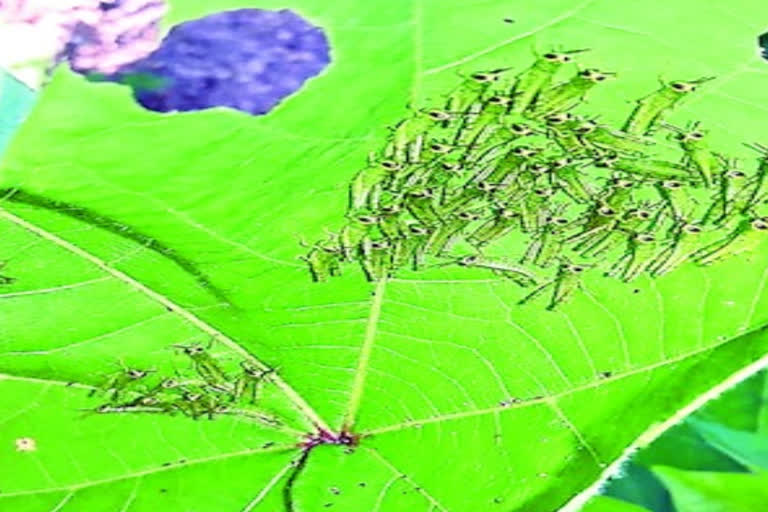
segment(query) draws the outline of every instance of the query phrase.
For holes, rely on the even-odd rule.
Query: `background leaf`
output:
[[[647,511],[648,509],[630,504],[605,496],[595,496],[583,510],[583,512],[638,512]]]
[[[759,475],[745,474],[684,471],[666,467],[653,468],[670,490],[677,510],[681,512],[747,512],[760,509],[768,499],[768,477],[764,474]]]
[[[284,506],[284,485],[293,482],[291,499],[298,510],[312,510],[329,503],[337,510],[474,510],[484,506],[505,510],[555,510],[591,483],[649,424],[667,417],[740,368],[762,357],[767,349],[765,274],[758,257],[740,257],[710,268],[687,266],[659,280],[642,279],[632,286],[593,276],[571,303],[553,313],[536,306],[516,307],[521,290],[473,271],[440,270],[408,275],[371,287],[356,270],[328,284],[313,284],[296,257],[303,252],[296,237],[314,240],[342,225],[348,180],[411,104],[428,104],[459,81],[456,73],[512,65],[522,70],[532,61],[532,49],[591,47],[581,64],[617,71],[621,77],[590,98],[588,110],[615,124],[627,116],[635,99],[657,88],[659,74],[672,79],[716,75],[719,79],[674,113],[674,124],[696,119],[714,130],[716,148],[755,160],[740,144],[766,135],[758,110],[768,78],[753,46],[768,7],[754,0],[703,10],[693,0],[620,4],[606,0],[525,2],[325,2],[300,0],[294,9],[328,31],[333,50],[331,67],[268,116],[254,118],[222,109],[166,116],[141,110],[121,86],[92,83],[61,69],[15,140],[0,172],[0,185],[25,191],[2,202],[0,253],[16,283],[3,290],[0,365],[4,416],[9,418],[0,436],[14,471],[0,470],[4,499],[67,510],[101,510],[108,499],[149,511],[169,495],[167,510],[269,510]],[[280,380],[266,392],[265,406],[284,420],[281,430],[232,419],[196,422],[178,417],[81,416],[86,390],[65,384],[96,385],[119,361],[166,370],[185,363],[173,355],[170,344],[212,337],[221,358],[255,357],[279,369]],[[363,436],[360,447],[320,446],[291,481],[301,442],[320,425],[339,433],[344,426]],[[172,2],[171,22],[246,3],[217,1]],[[37,438],[37,452],[13,452],[14,441],[23,435]],[[500,405],[513,396],[524,401],[516,407]],[[258,7],[283,7],[269,0]]]

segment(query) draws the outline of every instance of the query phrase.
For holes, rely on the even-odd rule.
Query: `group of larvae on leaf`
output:
[[[628,283],[644,273],[656,278],[691,260],[703,266],[755,248],[768,234],[768,219],[759,212],[765,201],[764,181],[768,166],[768,148],[756,143],[747,145],[756,151],[757,168],[750,172],[739,169],[739,162],[709,147],[709,132],[693,122],[682,128],[665,122],[668,113],[713,77],[662,82],[659,88],[638,100],[624,123],[618,127],[599,122],[599,117],[571,112],[603,83],[617,78],[615,73],[589,68],[572,70],[571,77],[557,83],[555,75],[568,69],[583,50],[548,52],[516,75],[508,68],[477,72],[466,77],[438,106],[417,110],[394,126],[382,150],[370,154],[368,165],[355,174],[349,186],[349,205],[344,226],[309,247],[304,257],[313,281],[321,282],[340,275],[345,264],[356,262],[370,282],[392,277],[402,269],[419,270],[430,267],[452,265],[482,269],[532,290],[519,303],[527,303],[547,293],[546,309],[554,309],[579,288],[584,273],[599,271]],[[519,254],[490,257],[485,253],[514,233],[527,237]],[[658,151],[675,151],[675,159],[659,158]],[[455,246],[472,248],[457,255]]]
[[[91,396],[99,393],[106,397],[106,402],[95,408],[96,413],[149,413],[180,414],[196,419],[206,417],[210,419],[222,414],[245,416],[260,422],[276,425],[279,421],[255,409],[261,386],[275,370],[258,366],[248,360],[239,361],[239,373],[233,377],[210,352],[210,347],[199,344],[173,346],[189,359],[192,371],[186,375],[178,371],[173,375],[157,377],[154,370],[127,367],[123,365],[120,370],[108,376],[102,384],[91,392]]]

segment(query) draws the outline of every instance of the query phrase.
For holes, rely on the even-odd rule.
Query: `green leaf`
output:
[[[710,444],[753,471],[768,471],[768,436],[763,434],[731,429],[723,425],[692,418],[689,421],[700,435]]]
[[[759,261],[768,249],[707,268],[687,266],[655,281],[643,277],[631,286],[597,276],[589,277],[571,302],[554,312],[515,305],[524,292],[505,281],[447,269],[410,274],[371,287],[356,269],[324,285],[309,282],[298,237],[312,241],[343,225],[347,183],[406,110],[405,104],[430,105],[458,82],[457,72],[530,64],[534,47],[592,48],[581,64],[616,71],[620,77],[590,99],[589,111],[614,124],[627,117],[633,100],[658,88],[657,76],[688,79],[714,74],[720,77],[669,118],[678,125],[693,119],[713,128],[717,149],[755,161],[741,143],[765,137],[764,122],[754,113],[768,84],[768,69],[756,56],[754,42],[768,7],[756,0],[704,10],[693,0],[616,3],[608,0],[468,3],[455,0],[328,2],[296,0],[294,9],[328,31],[333,49],[333,64],[269,115],[256,118],[223,109],[171,115],[146,112],[134,104],[126,87],[87,81],[61,69],[15,139],[0,171],[0,186],[6,188],[0,214],[0,259],[8,262],[1,272],[17,279],[0,293],[0,353],[3,469],[0,499],[15,510],[95,510],[243,511],[304,510],[425,510],[459,512],[483,508],[552,511],[597,481],[602,471],[652,424],[670,417],[733,373],[760,359],[768,351],[766,273]],[[215,338],[214,353],[234,365],[243,358],[278,368],[261,406],[282,421],[280,428],[237,417],[202,418],[82,413],[99,402],[86,395],[122,362],[166,372],[189,365],[170,345]],[[171,2],[173,22],[247,2]],[[326,444],[304,452],[298,445],[325,428],[346,446]],[[37,451],[14,451],[16,439],[35,438]],[[357,448],[338,436],[344,428],[360,438]],[[513,397],[524,401],[509,408],[503,404]],[[270,0],[258,7],[284,7]]]
[[[751,512],[762,509],[768,501],[768,475],[686,471],[660,466],[653,469],[664,482],[671,492],[676,509],[680,512]]]
[[[634,505],[612,498],[604,496],[595,496],[582,510],[582,512],[639,512],[648,511],[648,509]]]
[[[759,430],[761,423],[761,416],[766,415],[766,388],[768,372],[762,371],[728,391],[721,396],[709,403],[701,411],[697,412],[696,417],[711,422],[716,422],[733,429],[751,431]]]
[[[644,507],[655,512],[674,512],[669,494],[655,474],[645,467],[636,464],[633,459],[624,465],[619,476],[608,483],[602,493],[609,496]],[[667,436],[669,430],[661,439]],[[681,453],[680,458],[685,458]]]

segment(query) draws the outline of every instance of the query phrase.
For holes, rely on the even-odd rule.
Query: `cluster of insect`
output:
[[[102,385],[91,392],[91,396],[101,392],[108,400],[94,410],[99,413],[149,413],[180,414],[197,419],[204,417],[211,419],[219,415],[233,415],[244,416],[263,423],[278,424],[277,420],[256,409],[260,389],[274,370],[245,360],[240,360],[237,374],[233,375],[210,353],[210,349],[200,344],[174,346],[190,360],[192,372],[187,375],[177,371],[171,376],[157,376],[155,370],[124,367],[108,377]]]
[[[661,277],[689,260],[704,265],[754,248],[768,233],[768,219],[759,212],[764,201],[763,184],[768,166],[768,148],[755,143],[757,166],[748,172],[739,168],[739,162],[711,149],[707,130],[694,123],[679,127],[664,121],[667,114],[713,77],[663,82],[659,88],[638,100],[620,127],[599,122],[599,116],[579,115],[589,94],[617,76],[594,68],[577,69],[571,64],[582,50],[543,53],[528,68],[516,74],[505,68],[479,72],[465,78],[437,107],[417,110],[393,127],[386,143],[351,180],[345,226],[312,245],[304,258],[315,282],[341,275],[343,264],[357,262],[370,281],[380,281],[404,269],[414,270],[449,265],[481,269],[533,290],[519,302],[526,304],[549,291],[548,310],[568,300],[587,272],[599,271],[628,283],[642,274]],[[571,68],[571,76],[557,82]]]

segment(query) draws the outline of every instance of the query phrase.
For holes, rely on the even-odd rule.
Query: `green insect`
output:
[[[514,142],[525,137],[541,134],[540,130],[531,127],[528,123],[518,122],[511,122],[508,124],[503,124],[482,144],[474,148],[466,153],[466,161],[479,163],[494,159],[499,155],[505,153]],[[477,158],[471,158],[477,153]]]
[[[562,249],[565,244],[565,233],[571,223],[567,218],[560,216],[560,210],[553,215],[547,216],[542,225],[527,248],[521,260],[521,263],[531,263],[540,267],[547,267],[556,260]]]
[[[582,174],[579,170],[578,166],[574,164],[572,159],[568,157],[563,157],[550,162],[550,181],[553,188],[560,188],[574,201],[578,203],[585,203],[592,200],[592,193],[588,187],[584,184],[581,178]]]
[[[550,116],[554,114],[564,112],[573,108],[583,101],[588,91],[597,84],[605,81],[616,74],[614,73],[602,72],[598,70],[589,68],[581,71],[574,77],[570,80],[542,92],[537,99],[535,107],[533,112],[535,116],[540,117]]]
[[[608,151],[619,154],[642,154],[650,143],[637,138],[628,134],[619,132],[590,120],[586,120],[579,124],[574,130],[580,142],[586,146],[590,146],[599,151]]]
[[[606,275],[617,275],[625,282],[629,282],[633,280],[646,270],[653,264],[655,255],[657,254],[660,242],[653,233],[645,232],[643,233],[635,233],[629,236],[627,240],[627,250],[621,258]]]
[[[506,96],[496,95],[489,98],[482,103],[481,109],[477,115],[473,116],[467,116],[462,127],[458,130],[455,143],[470,148],[475,148],[480,146],[490,139],[494,134],[502,128],[502,118],[507,112],[512,101],[512,99]]]
[[[732,164],[723,169],[719,182],[719,191],[702,219],[702,223],[711,223],[719,225],[725,223],[730,217],[729,213],[736,212],[739,216],[742,210],[748,207],[749,203],[744,200],[752,195],[750,188],[752,182],[744,171],[734,168]]]
[[[673,270],[691,258],[698,250],[701,243],[701,235],[703,231],[702,227],[697,224],[682,221],[673,227],[674,231],[671,237],[673,241],[672,245],[663,249],[654,260],[650,269],[652,276],[657,277],[665,274]]]
[[[522,169],[523,165],[529,162],[534,157],[539,154],[539,150],[526,145],[521,145],[509,150],[506,155],[497,162],[495,166],[487,170],[483,170],[480,174],[476,174],[472,179],[477,181],[484,180],[493,183],[501,183],[516,175]]]
[[[403,208],[397,203],[392,203],[387,206],[380,207],[377,216],[379,220],[378,226],[384,236],[391,240],[400,236],[402,219]]]
[[[606,205],[615,210],[619,210],[632,201],[634,191],[637,186],[637,182],[633,180],[624,178],[620,176],[613,176],[608,181],[605,189],[602,191],[598,200],[601,204]]]
[[[406,221],[405,226],[401,233],[401,237],[395,240],[393,249],[392,262],[394,269],[409,267],[417,271],[423,263],[424,249],[429,238],[433,230],[426,226],[415,221]]]
[[[556,309],[559,305],[568,301],[575,291],[581,287],[581,276],[593,265],[581,264],[575,264],[563,259],[560,263],[554,279],[541,285],[525,297],[518,302],[518,304],[525,304],[530,302],[546,290],[552,286],[553,292],[546,309],[550,311]]]
[[[520,215],[519,209],[512,207],[505,206],[505,207],[496,208],[493,212],[493,217],[477,228],[468,238],[472,243],[478,247],[482,247],[489,244],[502,237],[511,231],[519,221]]]
[[[743,218],[735,228],[723,238],[703,248],[694,255],[693,258],[699,265],[707,265],[715,262],[723,258],[732,256],[753,250],[765,239],[768,234],[768,217],[762,217],[758,218]]]
[[[318,282],[325,282],[331,277],[335,277],[341,275],[341,260],[343,256],[342,250],[337,244],[329,241],[318,243],[311,247],[307,255],[298,257],[308,264],[313,281]]]
[[[413,217],[422,223],[429,225],[437,223],[441,220],[437,212],[435,203],[436,193],[434,189],[426,187],[424,188],[418,188],[410,191],[406,194],[405,205]]]
[[[588,148],[578,136],[575,130],[583,122],[580,118],[568,112],[563,112],[550,115],[543,118],[546,124],[549,137],[567,154],[572,157],[577,157],[586,155]]]
[[[369,199],[374,195],[377,188],[380,188],[383,183],[392,178],[395,172],[403,167],[393,160],[384,160],[379,162],[371,161],[368,167],[363,169],[357,173],[350,184],[349,197],[349,211],[352,212],[371,206]]]
[[[517,79],[513,88],[515,96],[513,106],[511,110],[513,113],[522,114],[529,108],[539,93],[549,87],[557,71],[564,65],[573,61],[571,54],[588,51],[585,49],[563,52],[550,52],[543,55],[536,60],[532,66],[520,74]]]
[[[372,230],[378,223],[380,219],[366,210],[362,210],[353,215],[347,216],[350,220],[342,229],[339,234],[339,241],[344,261],[353,261],[355,252],[361,240],[372,231]]]
[[[16,280],[15,278],[8,276],[0,275],[0,285],[6,285],[14,283]],[[0,262],[0,269],[4,268],[6,264],[6,262]]]
[[[713,77],[703,77],[696,80],[688,81],[675,81],[663,84],[661,88],[642,99],[638,100],[637,105],[628,118],[622,129],[626,133],[634,135],[649,135],[655,125],[662,120],[664,114],[675,106],[681,100],[696,90],[699,85],[715,78]]]
[[[432,110],[415,112],[413,116],[402,121],[395,126],[392,139],[394,161],[401,164],[409,163],[416,164],[421,161],[421,153],[425,140],[431,132],[440,131],[440,123],[449,121],[453,117],[450,113],[434,109]]]
[[[390,242],[384,239],[378,240],[373,240],[366,236],[360,243],[360,264],[368,280],[374,282],[385,279],[391,276],[392,266],[392,261],[391,246]]]
[[[250,389],[250,403],[254,405],[257,401],[258,395],[261,386],[268,376],[276,372],[276,368],[262,368],[246,361],[241,361],[242,373],[235,382],[233,394],[233,401],[239,401]]]
[[[466,267],[487,269],[491,271],[495,274],[511,280],[520,286],[525,287],[535,285],[537,281],[536,276],[528,270],[519,266],[497,261],[490,260],[478,255],[472,255],[461,258],[457,262],[458,265]]]
[[[716,176],[721,173],[724,167],[724,160],[722,156],[709,149],[707,141],[707,133],[697,129],[699,123],[697,122],[692,124],[688,130],[683,130],[667,123],[659,123],[664,127],[677,132],[676,139],[685,153],[688,164],[696,168],[703,183],[708,188],[714,185]]]
[[[491,194],[502,187],[498,184],[483,180],[476,183],[471,182],[460,190],[458,193],[453,196],[445,198],[444,203],[441,207],[441,211],[446,212],[484,207],[490,202]]]
[[[214,387],[227,389],[231,387],[229,377],[216,360],[201,344],[195,344],[191,345],[174,345],[174,347],[182,350],[182,352],[192,360],[194,369],[207,384]]]
[[[684,217],[684,213],[692,209],[695,204],[695,200],[686,189],[683,182],[676,180],[664,180],[655,184],[656,190],[664,201],[672,216],[676,218],[680,218]]]
[[[521,224],[522,231],[526,233],[537,231],[541,226],[541,220],[540,212],[547,204],[551,197],[555,194],[555,190],[548,188],[536,188],[520,202]]]
[[[468,77],[452,92],[448,95],[447,108],[448,112],[464,112],[474,103],[482,99],[484,95],[499,78],[501,74],[509,70],[509,68],[505,68],[484,72],[480,72],[474,73]]]
[[[483,215],[482,210],[468,210],[454,213],[448,216],[444,223],[438,226],[432,234],[427,242],[425,250],[427,254],[439,255],[448,249],[453,241],[472,223],[481,219]]]
[[[100,390],[106,392],[109,396],[109,400],[113,403],[118,401],[122,392],[128,389],[138,382],[141,381],[155,370],[145,370],[133,368],[123,367],[120,371],[108,377],[104,383],[90,392],[88,396],[92,396]]]
[[[580,252],[581,257],[597,257],[613,249],[626,240],[626,233],[638,231],[643,224],[652,220],[654,214],[651,210],[644,207],[632,208],[624,212],[614,229],[609,229],[600,233],[596,236],[585,240],[573,248]]]
[[[567,238],[566,242],[575,244],[588,243],[589,240],[593,240],[607,232],[616,229],[621,221],[621,217],[617,210],[607,205],[598,203],[592,207],[587,214],[581,231]],[[577,248],[582,246],[577,245]]]
[[[691,174],[691,170],[687,167],[671,162],[661,160],[657,160],[638,158],[623,158],[614,153],[602,157],[595,161],[596,167],[605,167],[614,169],[644,177],[661,180],[670,179],[675,179],[685,181],[695,181],[695,177]]]

